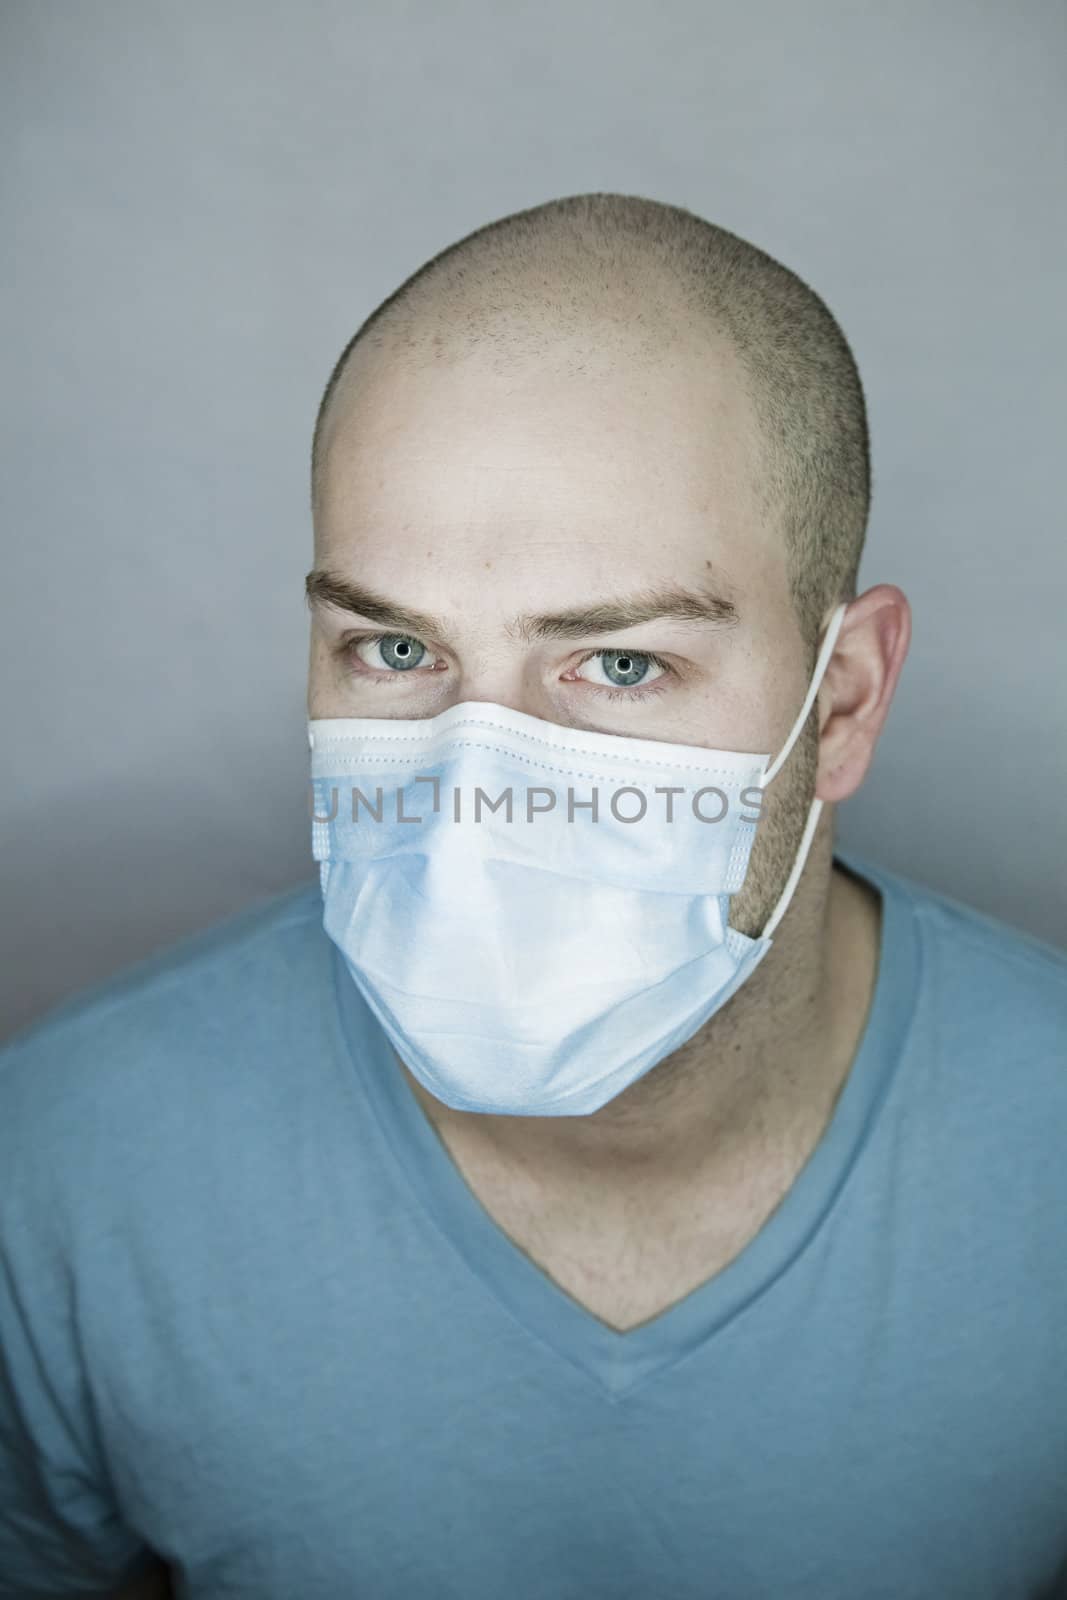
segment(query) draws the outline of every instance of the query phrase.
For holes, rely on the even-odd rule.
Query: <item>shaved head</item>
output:
[[[475,357],[497,377],[533,365],[580,373],[602,361],[625,361],[636,382],[684,351],[728,373],[751,438],[751,490],[762,518],[785,541],[790,588],[805,639],[813,647],[820,627],[838,600],[853,597],[871,501],[869,443],[863,389],[848,343],[825,303],[798,277],[760,249],[685,209],[633,196],[593,193],[551,201],[488,224],[446,248],[413,274],[361,324],[334,366],[319,408],[312,447],[312,509],[316,511],[340,419],[358,426],[362,379],[385,369],[405,372]]]

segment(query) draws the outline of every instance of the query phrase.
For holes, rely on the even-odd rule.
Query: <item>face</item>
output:
[[[776,755],[805,696],[810,661],[790,596],[782,534],[759,518],[752,488],[759,465],[756,428],[728,352],[705,345],[638,376],[623,356],[582,349],[580,360],[528,361],[495,373],[479,354],[405,373],[381,357],[358,353],[335,397],[323,441],[321,492],[316,510],[316,568],[364,592],[364,612],[313,601],[308,709],[311,718],[428,718],[462,701],[493,702],[550,722],[616,735]],[[767,913],[788,873],[813,783],[813,741],[801,741],[767,794],[746,885],[730,912],[734,927]],[[709,616],[615,621],[603,612],[667,597],[670,590],[708,601]],[[546,631],[531,619],[555,618]],[[378,613],[371,596],[392,608]]]

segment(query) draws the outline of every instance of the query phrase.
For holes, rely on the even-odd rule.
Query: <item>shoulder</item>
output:
[[[42,1139],[53,1154],[67,1141],[84,1144],[84,1134],[107,1119],[147,1120],[179,1078],[192,1099],[198,1078],[217,1071],[220,1058],[239,1068],[243,1055],[263,1048],[300,1024],[295,1014],[321,990],[329,972],[317,882],[270,898],[123,970],[111,979],[76,994],[7,1040],[0,1051],[0,1167],[30,1141],[40,1149]]]
[[[874,884],[891,903],[899,924],[906,920],[917,940],[922,979],[927,987],[934,985],[945,1002],[966,1000],[965,1014],[980,1013],[1005,1025],[1026,1024],[1028,1030],[1063,1022],[1067,1016],[1067,950],[1059,949],[951,897],[849,852],[838,856],[843,865]]]
[[[924,1090],[933,1100],[941,1091],[954,1116],[965,1122],[972,1113],[988,1128],[991,1120],[1003,1118],[1002,1131],[1025,1129],[1036,1138],[1062,1137],[1067,1128],[1067,954],[967,905],[858,857],[842,856],[843,865],[874,883],[883,895],[883,962],[911,970],[906,1027],[909,1054],[921,1065]]]
[[[899,1042],[889,1069],[877,1136],[891,1175],[884,1191],[951,1283],[966,1285],[974,1307],[1003,1304],[1046,1308],[1050,1326],[1067,1311],[1063,1265],[1067,1235],[1067,1167],[1062,1156],[1067,1138],[1067,955],[965,904],[862,860],[843,862],[883,892],[883,960],[890,975],[880,1012],[886,1034]]]

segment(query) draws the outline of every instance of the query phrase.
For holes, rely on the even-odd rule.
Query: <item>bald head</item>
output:
[[[334,367],[319,408],[312,449],[312,507],[317,512],[339,423],[358,427],[362,386],[384,368],[401,374],[475,358],[495,380],[532,362],[562,373],[622,362],[635,379],[698,359],[716,367],[734,390],[734,408],[752,439],[750,488],[762,520],[784,540],[791,590],[803,632],[811,642],[836,600],[853,596],[871,499],[869,445],[862,385],[846,339],[823,301],[793,273],[758,248],[686,210],[637,197],[594,193],[549,202],[483,226],[438,254],[401,285],[357,330]]]

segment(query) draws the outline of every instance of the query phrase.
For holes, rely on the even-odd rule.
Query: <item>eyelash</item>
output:
[[[632,652],[662,669],[662,676],[643,688],[608,688],[602,685],[586,684],[610,701],[628,701],[643,700],[663,691],[666,687],[665,679],[675,677],[674,669],[660,657],[649,651]],[[379,644],[388,638],[407,637],[391,633],[355,634],[345,636],[337,649],[349,671],[368,674],[378,682],[401,679],[407,675],[402,672],[384,672],[368,667],[361,661],[353,668],[351,653],[354,646],[366,644]],[[610,653],[625,653],[602,647],[582,655],[574,667],[579,667],[595,657]]]

